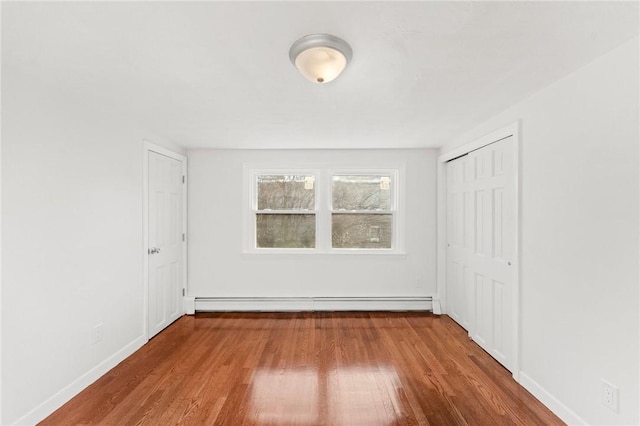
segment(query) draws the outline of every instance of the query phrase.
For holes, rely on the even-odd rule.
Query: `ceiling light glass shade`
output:
[[[340,75],[352,57],[352,49],[345,41],[337,37],[326,34],[315,34],[303,37],[295,42],[291,47],[289,55],[292,62],[305,78],[317,83],[326,83],[331,81]]]

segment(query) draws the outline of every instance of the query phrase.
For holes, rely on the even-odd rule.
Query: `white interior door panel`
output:
[[[162,330],[182,315],[182,282],[184,263],[182,246],[183,242],[183,197],[182,162],[155,152],[149,152],[149,213],[148,222],[149,248],[148,277],[149,281],[148,310],[148,333],[150,338]]]
[[[516,234],[515,161],[512,136],[483,147],[447,163],[447,309],[450,316],[469,332],[471,338],[511,371],[513,363],[514,323],[514,292],[515,278],[512,266],[516,252]]]

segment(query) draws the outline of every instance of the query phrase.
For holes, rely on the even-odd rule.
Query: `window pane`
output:
[[[332,214],[332,248],[391,248],[392,234],[392,226],[393,218],[391,214]]]
[[[332,202],[333,210],[359,210],[382,211],[391,210],[391,201],[390,188],[391,178],[387,175],[334,176],[332,184]]]
[[[257,248],[315,248],[315,214],[256,214]]]
[[[313,176],[303,175],[257,175],[258,201],[257,206],[259,210],[315,210],[315,193]]]

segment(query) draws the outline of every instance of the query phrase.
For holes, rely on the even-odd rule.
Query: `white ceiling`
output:
[[[142,125],[186,147],[247,148],[349,148],[436,147],[638,34],[638,2],[320,2],[2,2],[2,69],[20,72],[118,108]],[[325,85],[312,84],[301,76],[287,58],[290,44],[302,35],[320,32],[331,33],[347,40],[354,50],[353,60],[341,77]]]

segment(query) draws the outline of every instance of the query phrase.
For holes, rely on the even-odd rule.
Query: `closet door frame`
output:
[[[521,190],[520,157],[520,122],[516,121],[482,137],[443,153],[438,157],[437,178],[438,195],[437,204],[437,296],[443,313],[447,313],[446,285],[447,263],[447,204],[447,179],[446,162],[498,141],[511,137],[513,145],[513,153],[515,186],[514,190],[515,216],[515,254],[513,268],[513,292],[512,307],[515,320],[512,327],[513,361],[513,369],[512,373],[514,380],[519,381],[519,377],[521,337],[520,264],[521,249],[520,244],[521,239],[520,194]]]

